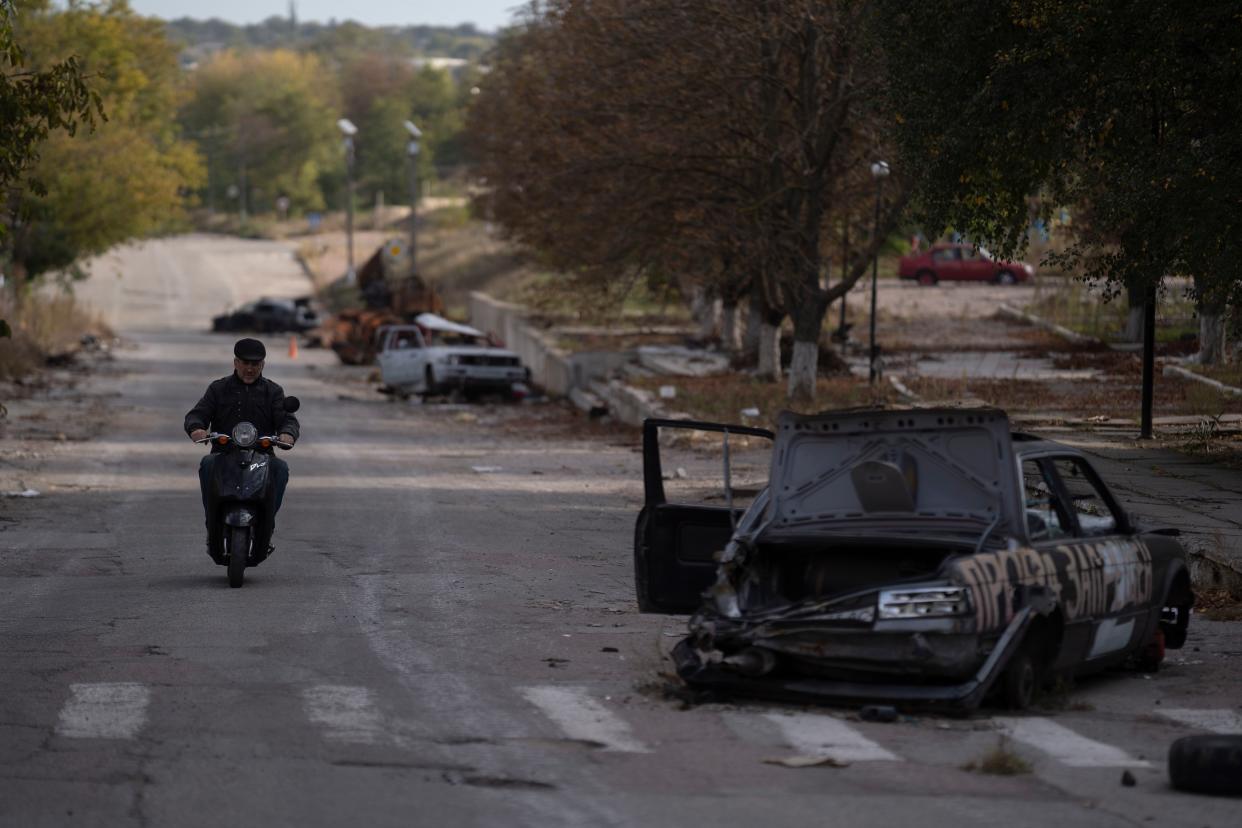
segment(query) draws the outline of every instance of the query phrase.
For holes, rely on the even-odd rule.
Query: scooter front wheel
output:
[[[230,529],[229,540],[228,581],[231,588],[240,588],[244,582],[244,576],[250,544],[250,527],[233,527]]]

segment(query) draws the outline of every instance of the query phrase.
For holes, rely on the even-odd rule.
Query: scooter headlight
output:
[[[252,424],[248,422],[243,422],[237,424],[233,430],[232,435],[232,441],[242,448],[250,448],[256,441],[258,434],[256,427]]]

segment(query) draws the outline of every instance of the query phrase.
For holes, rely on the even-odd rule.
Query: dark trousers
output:
[[[211,505],[210,501],[214,464],[218,455],[209,453],[201,458],[199,470],[200,487],[205,517],[210,522],[211,510]],[[287,463],[278,457],[272,456],[270,460],[273,477],[275,507],[275,512],[279,512],[289,477],[289,468]],[[209,532],[212,527],[208,525]]]

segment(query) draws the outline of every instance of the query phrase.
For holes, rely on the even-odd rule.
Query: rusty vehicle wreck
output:
[[[1018,710],[1030,705],[1040,687],[1055,679],[1127,665],[1154,671],[1168,648],[1183,646],[1193,600],[1185,554],[1173,529],[1142,530],[1135,527],[1084,455],[1073,448],[1012,431],[1001,410],[927,410],[780,414],[776,431],[711,423],[649,419],[644,425],[644,506],[636,526],[634,556],[639,607],[645,612],[692,613],[688,634],[672,651],[679,675],[693,688],[798,701],[876,702],[971,709],[988,699]],[[668,502],[661,463],[662,431],[687,430],[717,434],[723,447],[725,506]],[[734,508],[729,469],[730,441],[772,440],[769,479],[746,510]]]

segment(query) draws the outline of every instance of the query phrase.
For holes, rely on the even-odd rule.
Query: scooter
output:
[[[216,563],[227,567],[229,587],[236,588],[243,586],[246,566],[258,566],[267,556],[273,523],[274,493],[270,461],[274,446],[289,451],[293,446],[278,439],[277,435],[262,436],[251,422],[239,422],[229,434],[214,432],[195,442],[216,444],[225,448],[214,463],[212,484],[215,496],[214,520],[218,521],[209,552]],[[301,404],[296,397],[285,397],[284,408],[289,414],[297,411]]]

